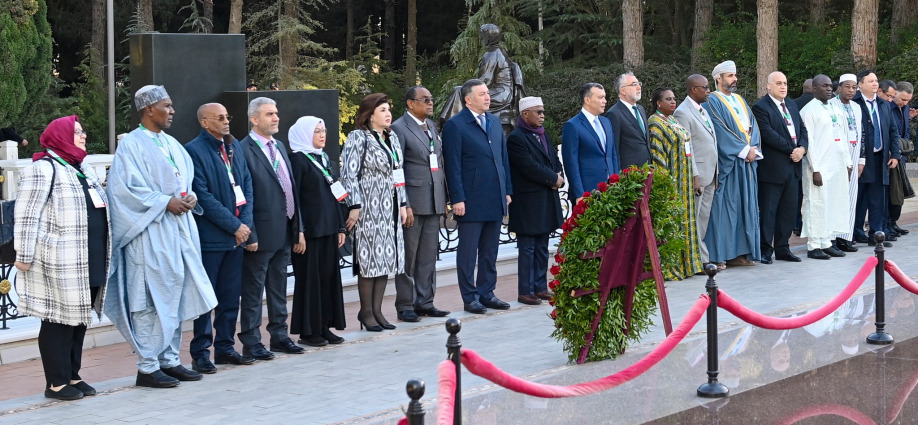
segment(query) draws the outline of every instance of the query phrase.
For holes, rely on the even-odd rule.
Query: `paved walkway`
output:
[[[85,351],[83,377],[101,391],[100,395],[72,402],[50,402],[41,395],[44,381],[39,360],[0,366],[0,423],[42,424],[130,422],[135,423],[275,423],[289,420],[307,424],[395,423],[407,401],[404,389],[407,379],[420,378],[428,384],[424,406],[434,406],[436,393],[436,365],[445,358],[445,319],[426,318],[418,323],[397,323],[398,330],[379,334],[357,331],[355,320],[343,335],[348,342],[340,346],[309,350],[303,355],[280,355],[275,360],[248,366],[220,366],[220,371],[197,382],[188,382],[175,389],[156,390],[133,387],[135,358],[124,343]],[[456,286],[439,288],[438,306],[455,312],[450,316],[463,320],[462,343],[511,373],[531,379],[555,379],[572,383],[604,376],[628,366],[664,335],[660,325],[651,330],[640,345],[618,360],[570,366],[560,344],[549,336],[553,329],[549,305],[527,306],[512,302],[510,311],[475,315],[462,312]],[[804,259],[803,263],[785,263],[730,269],[717,276],[722,289],[749,307],[763,313],[786,314],[817,305],[838,293],[873,250],[861,245],[861,251],[845,258],[822,261]],[[651,383],[644,379],[623,385],[617,393],[622,399],[597,394],[583,400],[600,398],[621,408],[635,402],[624,395],[640,391],[676,398],[679,403],[641,419],[648,420],[699,405],[693,391],[704,379],[703,375],[682,381],[658,376]],[[918,258],[911,254],[918,248],[918,214],[913,206],[899,223],[917,231],[901,239],[887,253],[894,260],[910,275],[918,274]],[[463,374],[465,408],[485,412],[500,410],[488,407],[493,400],[511,397],[482,379],[467,373]],[[706,278],[699,276],[666,285],[673,320],[678,323],[703,290]],[[515,274],[499,279],[498,297],[515,301]],[[724,332],[735,332],[738,320],[722,311],[719,325]],[[528,398],[520,402],[529,409],[546,401]],[[385,302],[388,318],[395,319],[391,296]],[[348,318],[356,317],[356,305],[349,303]],[[602,423],[635,423],[633,419],[604,421]],[[703,321],[693,330],[696,337],[704,331]],[[673,361],[677,370],[687,369],[684,362]],[[186,332],[183,356],[186,365],[188,336]],[[860,293],[869,293],[872,287],[868,281]],[[484,416],[470,423],[488,423]],[[544,417],[534,423],[555,423]]]

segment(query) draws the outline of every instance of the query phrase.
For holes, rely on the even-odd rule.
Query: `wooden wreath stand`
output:
[[[635,201],[635,214],[621,227],[615,230],[612,238],[608,240],[605,246],[597,251],[580,254],[580,259],[602,258],[598,279],[600,285],[598,289],[575,289],[572,296],[577,297],[599,292],[600,302],[598,310],[592,322],[591,330],[586,334],[584,346],[581,348],[577,363],[584,363],[591,348],[593,340],[611,291],[616,288],[625,287],[625,314],[626,318],[625,335],[630,331],[634,294],[637,286],[641,281],[653,278],[656,285],[659,304],[667,337],[673,331],[665,290],[660,258],[649,209],[649,199],[652,186],[653,172],[645,180],[641,197]],[[644,271],[644,261],[649,253],[652,269],[649,273]]]

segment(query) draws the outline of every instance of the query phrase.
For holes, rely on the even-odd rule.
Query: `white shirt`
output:
[[[789,113],[789,108],[788,111],[788,116],[784,117],[784,112],[781,105],[784,103],[786,109],[786,100],[778,100],[770,94],[768,95],[775,104],[778,109],[779,113],[785,118],[787,128],[790,134],[795,145],[796,145],[797,136],[795,127]]]

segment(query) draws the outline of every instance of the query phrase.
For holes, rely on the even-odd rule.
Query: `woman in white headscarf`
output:
[[[290,158],[291,170],[296,185],[306,241],[306,251],[302,254],[293,253],[291,259],[295,277],[294,297],[291,315],[291,334],[299,334],[298,343],[313,346],[322,346],[341,343],[345,340],[331,332],[329,328],[345,329],[345,318],[338,252],[345,240],[345,222],[340,202],[346,196],[335,165],[323,151],[326,141],[327,130],[322,119],[311,116],[301,117],[290,129],[287,138],[293,153]]]

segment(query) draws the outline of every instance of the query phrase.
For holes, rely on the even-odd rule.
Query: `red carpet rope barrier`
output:
[[[808,418],[827,415],[839,416],[859,425],[877,425],[875,421],[867,415],[860,411],[851,407],[837,404],[826,404],[820,405],[810,406],[791,415],[777,424],[780,425],[791,425]]]
[[[886,260],[885,265],[885,270],[900,286],[912,293],[918,294],[918,284],[908,277],[905,274],[893,261]]]
[[[452,425],[454,422],[454,414],[456,383],[456,366],[451,360],[443,360],[438,367],[438,397],[437,418],[436,423],[439,425]]]
[[[472,373],[513,391],[533,396],[545,398],[556,398],[586,395],[604,391],[615,387],[633,379],[647,371],[670,353],[703,316],[710,302],[710,298],[706,294],[700,296],[681,322],[668,337],[643,358],[629,367],[617,373],[599,379],[570,386],[557,386],[536,383],[513,376],[505,372],[481,357],[472,350],[461,350],[461,360],[464,366]]]
[[[718,306],[728,311],[742,320],[755,326],[767,329],[782,330],[799,328],[813,323],[825,317],[834,311],[851,297],[876,267],[878,260],[874,257],[868,257],[859,271],[841,293],[834,298],[825,305],[806,314],[800,316],[787,318],[775,318],[758,313],[749,309],[722,291],[718,291]]]

